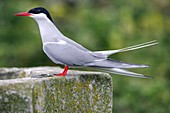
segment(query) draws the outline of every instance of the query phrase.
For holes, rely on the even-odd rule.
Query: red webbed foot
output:
[[[63,72],[59,74],[55,74],[55,76],[66,76],[67,75],[68,67],[69,66],[65,66]]]

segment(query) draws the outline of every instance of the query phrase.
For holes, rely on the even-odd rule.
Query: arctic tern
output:
[[[37,23],[39,27],[41,37],[43,45],[43,50],[46,54],[54,63],[59,64],[65,65],[64,71],[59,74],[55,74],[58,76],[66,76],[69,66],[87,67],[91,67],[98,70],[110,73],[123,75],[128,76],[139,77],[143,78],[147,78],[149,77],[142,74],[131,72],[124,69],[131,68],[145,68],[150,66],[146,65],[131,64],[107,58],[111,55],[118,53],[134,50],[150,46],[152,46],[159,43],[156,40],[140,44],[133,46],[127,47],[122,49],[114,50],[98,51],[94,51],[94,52],[87,49],[81,45],[63,35],[57,28],[54,24],[54,23],[49,13],[45,8],[41,7],[37,7],[32,9],[27,12],[23,12],[15,14],[15,16],[23,16],[32,17]]]

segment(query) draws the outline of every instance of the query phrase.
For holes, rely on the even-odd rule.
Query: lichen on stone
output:
[[[6,80],[0,80],[0,112],[27,112],[32,113],[53,112],[80,113],[78,112],[85,113],[106,113],[104,112],[111,113],[112,111],[112,93],[113,95],[112,81],[111,77],[107,73],[88,72],[82,71],[70,71],[66,77],[56,77],[58,76],[53,77],[35,78],[30,78],[30,76],[35,76],[43,74],[52,74],[60,71],[60,69],[52,67],[42,67],[38,68],[24,68],[20,69],[19,68],[20,72],[16,71],[18,78],[14,79]],[[27,78],[21,78],[25,76]],[[1,76],[1,70],[0,73]]]

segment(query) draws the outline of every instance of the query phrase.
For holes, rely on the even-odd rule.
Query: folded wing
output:
[[[148,76],[144,76],[143,74],[140,74],[128,71],[124,69],[116,68],[95,68],[98,70],[110,73],[117,74],[121,75],[134,77],[145,78],[152,78]]]
[[[50,59],[54,62],[61,62],[59,63],[64,64],[70,66],[81,66],[88,62],[92,62],[92,61],[97,59],[90,53],[92,52],[84,51],[75,46],[64,41],[60,41],[58,42],[48,42],[43,45],[43,49],[44,51]]]

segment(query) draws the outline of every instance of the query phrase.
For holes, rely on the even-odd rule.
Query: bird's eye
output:
[[[42,11],[38,9],[39,10],[35,10],[36,14],[40,13]]]
[[[33,9],[28,12],[29,13],[37,14],[41,13],[41,10],[40,9]]]

